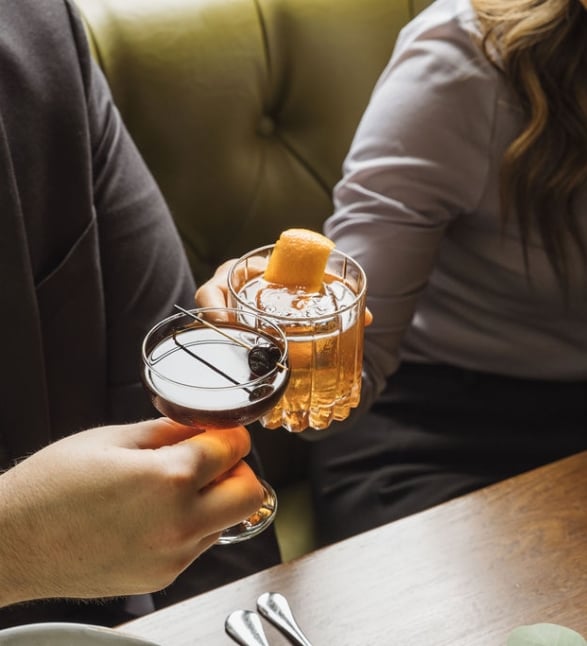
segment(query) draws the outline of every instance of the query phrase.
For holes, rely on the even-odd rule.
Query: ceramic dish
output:
[[[0,630],[0,646],[158,646],[154,643],[122,632],[104,627],[73,623],[61,623],[45,623],[31,624]]]

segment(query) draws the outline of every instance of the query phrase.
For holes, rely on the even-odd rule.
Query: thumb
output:
[[[164,446],[173,445],[188,439],[203,432],[203,429],[196,428],[192,426],[183,425],[165,417],[140,422],[123,427],[125,436],[125,445],[130,448],[151,449],[156,449]]]

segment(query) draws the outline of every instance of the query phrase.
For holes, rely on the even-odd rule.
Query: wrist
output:
[[[36,596],[30,587],[30,582],[33,578],[32,572],[30,568],[30,540],[31,532],[35,532],[34,524],[27,517],[23,495],[18,493],[13,470],[12,469],[0,475],[0,525],[2,529],[0,544],[0,608],[5,606],[32,599]]]

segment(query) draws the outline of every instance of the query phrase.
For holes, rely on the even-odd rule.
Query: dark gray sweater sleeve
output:
[[[185,307],[193,306],[195,286],[180,238],[162,194],[125,127],[102,72],[90,58],[79,21],[75,18],[82,70],[86,83],[89,126],[91,140],[94,200],[98,230],[103,280],[106,318],[108,380],[111,393],[112,420],[118,421],[156,414],[147,404],[140,380],[140,344],[146,332],[159,320],[172,313],[174,302]]]

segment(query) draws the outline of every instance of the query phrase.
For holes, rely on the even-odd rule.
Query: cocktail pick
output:
[[[215,325],[198,315],[175,304],[174,307],[183,314],[188,316],[232,341],[246,348],[249,352],[249,364],[252,370],[257,374],[262,375],[268,373],[275,365],[281,369],[286,369],[285,365],[273,358],[271,349],[260,346],[254,346],[245,342]],[[264,372],[258,372],[259,368],[263,368]]]

